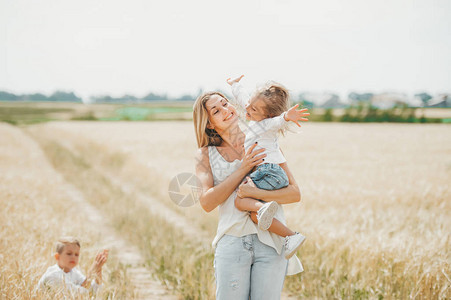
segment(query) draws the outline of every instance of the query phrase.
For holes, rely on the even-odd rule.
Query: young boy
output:
[[[97,254],[96,258],[88,272],[87,277],[84,276],[76,267],[79,261],[80,249],[80,242],[76,239],[72,237],[63,237],[58,240],[56,248],[55,258],[57,262],[56,264],[48,268],[44,275],[40,278],[38,285],[38,289],[49,288],[56,289],[60,291],[68,291],[72,294],[81,293],[88,293],[90,289],[94,293],[96,293],[102,283],[102,268],[108,257],[108,250],[104,250]]]

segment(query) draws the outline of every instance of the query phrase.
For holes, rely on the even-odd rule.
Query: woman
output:
[[[235,207],[234,202],[237,193],[242,197],[248,197],[268,201],[275,201],[281,204],[300,202],[300,192],[295,180],[286,163],[281,165],[289,179],[289,186],[283,189],[267,191],[256,188],[252,181],[248,179],[247,183],[240,184],[247,174],[257,165],[264,161],[264,149],[254,150],[255,144],[245,154],[244,147],[244,134],[239,126],[239,120],[237,111],[224,95],[218,92],[212,92],[201,95],[196,101],[193,108],[193,116],[196,136],[199,149],[197,156],[196,174],[202,185],[200,200],[201,205],[205,211],[209,212],[219,206],[219,218],[217,234],[213,242],[215,250],[215,257],[214,261],[216,282],[216,299],[279,299],[282,290],[288,262],[283,255],[283,238],[274,234],[259,229],[249,217],[249,213],[240,211]],[[302,266],[295,255],[290,261],[289,273],[294,274],[302,271]],[[278,219],[285,223],[283,211]]]

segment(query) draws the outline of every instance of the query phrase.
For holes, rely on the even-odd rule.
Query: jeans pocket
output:
[[[277,186],[279,186],[279,181],[276,177],[271,174],[265,174],[265,176],[263,176],[262,180],[266,182],[271,188],[272,189],[277,189]]]
[[[252,173],[251,173],[249,177],[255,182],[255,181],[259,181],[260,180],[264,177],[265,174],[266,173],[260,170],[257,170]]]

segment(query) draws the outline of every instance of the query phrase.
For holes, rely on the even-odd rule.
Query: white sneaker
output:
[[[296,252],[298,248],[302,245],[306,238],[306,237],[301,234],[297,232],[293,235],[285,237],[285,257],[286,259],[290,259]]]
[[[271,226],[274,216],[278,209],[278,206],[276,202],[272,201],[264,204],[257,212],[258,227],[263,230],[266,230]]]

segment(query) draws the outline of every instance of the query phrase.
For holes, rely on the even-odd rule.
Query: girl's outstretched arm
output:
[[[241,84],[240,81],[244,76],[245,75],[241,75],[241,76],[234,79],[229,78],[228,77],[227,82],[231,87],[232,93],[240,109],[244,110],[249,101],[250,97],[250,96]]]
[[[247,183],[243,183],[239,186],[238,195],[243,198],[247,197],[262,200],[267,202],[271,201],[275,201],[280,204],[286,204],[298,202],[301,200],[301,195],[300,190],[291,172],[288,167],[286,162],[280,165],[286,173],[289,180],[289,185],[284,188],[276,190],[266,190],[257,188],[249,177]]]

